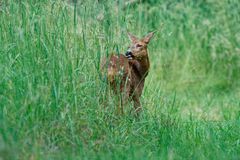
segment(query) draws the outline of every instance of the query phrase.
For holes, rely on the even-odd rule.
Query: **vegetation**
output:
[[[202,0],[196,1],[186,0],[162,1],[152,0],[129,3],[125,1],[96,0],[80,1],[76,3],[65,1],[44,0],[38,1],[16,0],[1,0],[0,5],[0,159],[238,159],[240,155],[240,56],[240,3],[236,0]],[[112,52],[125,53],[130,42],[126,34],[127,30],[140,37],[153,30],[157,31],[149,46],[149,53],[151,64],[150,72],[146,80],[143,96],[141,100],[144,108],[141,115],[137,120],[130,112],[131,104],[125,108],[125,115],[119,115],[115,113],[116,105],[114,98],[105,82],[100,77],[99,64],[101,57],[107,56]]]

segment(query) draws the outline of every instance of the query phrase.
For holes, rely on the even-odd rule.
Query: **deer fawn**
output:
[[[135,111],[138,115],[142,108],[140,101],[140,97],[144,86],[145,79],[148,74],[149,69],[150,65],[148,54],[147,46],[155,32],[151,32],[143,38],[139,39],[135,36],[130,33],[128,35],[132,43],[129,47],[125,55],[121,54],[111,54],[108,60],[104,59],[101,63],[101,68],[106,70],[107,79],[111,87],[116,94],[120,94],[121,99],[120,104],[120,110],[123,114],[123,107],[125,103],[129,100],[133,100],[134,106]]]

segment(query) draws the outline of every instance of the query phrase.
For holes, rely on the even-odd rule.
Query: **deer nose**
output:
[[[131,51],[129,49],[125,54],[126,57],[128,58],[132,58],[132,56],[133,56]]]

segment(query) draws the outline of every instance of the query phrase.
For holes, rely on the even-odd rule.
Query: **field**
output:
[[[156,0],[129,1],[91,0],[74,2],[68,1],[40,0],[0,0],[0,160],[17,159],[125,159],[236,159],[240,158],[240,4],[238,0],[174,0],[170,1]],[[133,104],[126,105],[124,115],[117,115],[115,98],[104,81],[100,77],[99,63],[101,58],[107,56],[113,52],[120,54],[125,52],[130,42],[126,32],[130,32],[141,37],[151,31],[157,31],[149,45],[149,55],[151,64],[150,73],[146,79],[144,91],[141,100],[143,111],[138,119],[129,112]]]

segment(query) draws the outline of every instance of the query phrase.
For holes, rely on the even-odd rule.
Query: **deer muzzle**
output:
[[[133,59],[133,55],[131,51],[130,50],[127,50],[126,54],[125,52],[125,56],[129,59]]]

